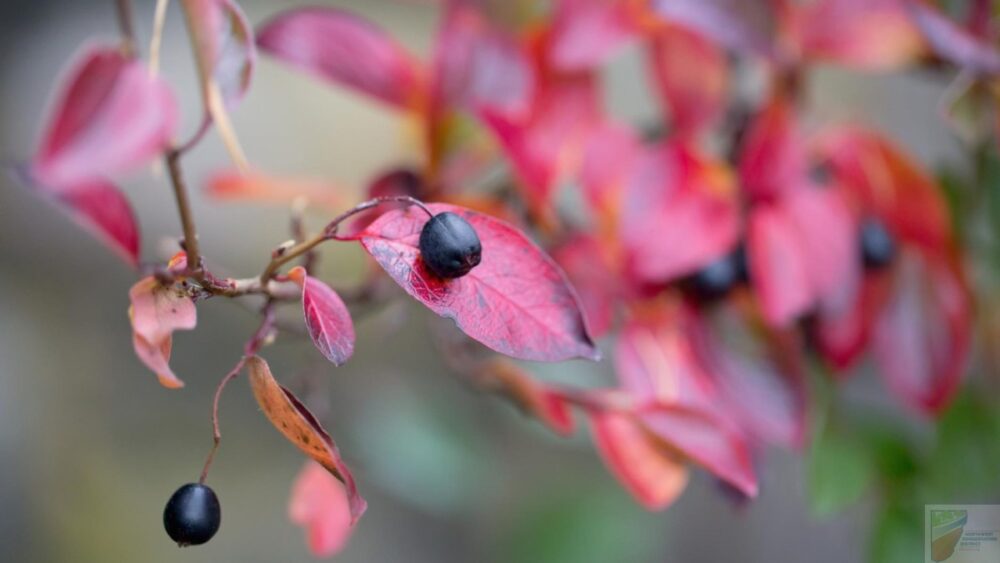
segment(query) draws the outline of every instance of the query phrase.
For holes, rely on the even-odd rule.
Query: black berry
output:
[[[860,241],[863,264],[869,269],[880,269],[890,264],[896,253],[896,244],[894,239],[882,222],[872,217],[863,222],[860,234]]]
[[[165,507],[163,518],[166,532],[179,546],[200,545],[210,540],[219,529],[221,520],[221,510],[219,501],[214,491],[205,485],[194,483],[189,483],[179,488],[171,497]]]
[[[457,278],[465,275],[481,262],[481,243],[475,230],[465,219],[451,212],[443,212],[431,218],[422,229],[419,241],[419,249],[424,263],[430,271],[442,278]]]
[[[684,286],[699,299],[709,301],[721,298],[728,294],[737,285],[746,281],[748,277],[745,252],[742,245],[733,251],[709,264],[702,269],[688,277],[684,282]]]

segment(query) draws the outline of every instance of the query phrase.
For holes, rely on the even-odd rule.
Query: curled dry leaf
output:
[[[307,275],[303,268],[298,267],[289,272],[289,276],[302,287],[302,302],[304,318],[311,338],[317,349],[331,362],[339,366],[346,362],[354,352],[355,334],[352,320],[346,306],[340,297],[334,290],[318,279]]]
[[[175,330],[189,330],[194,328],[197,322],[195,305],[190,297],[174,288],[164,286],[154,277],[150,276],[142,279],[132,286],[129,293],[131,304],[129,313],[133,330],[133,343],[136,354],[143,363],[157,375],[161,384],[169,388],[178,388],[183,386],[183,382],[174,374],[169,365],[172,342],[172,335]]]
[[[288,508],[289,519],[294,523],[305,528],[309,549],[315,557],[331,557],[343,549],[351,535],[352,529],[352,519],[347,496],[343,484],[320,464],[313,461],[308,461],[297,476],[293,486]]]
[[[310,411],[289,391],[283,387],[274,379],[266,362],[258,356],[252,356],[247,361],[250,382],[253,393],[264,414],[280,433],[304,453],[321,465],[344,485],[348,498],[352,525],[359,519],[367,507],[367,503],[359,494],[353,477],[332,439]]]
[[[456,206],[434,203],[428,207],[434,214],[450,211],[467,220],[477,232],[482,245],[482,262],[466,276],[447,280],[438,278],[423,265],[419,250],[419,236],[429,216],[417,207],[387,212],[355,237],[383,269],[410,295],[441,316],[453,319],[463,332],[496,351],[515,358],[542,361],[558,361],[576,357],[599,359],[599,354],[589,336],[577,298],[562,272],[548,256],[515,227],[497,219]]]

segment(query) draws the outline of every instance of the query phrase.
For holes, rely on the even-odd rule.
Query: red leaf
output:
[[[752,284],[760,303],[765,319],[773,326],[786,326],[812,306],[815,302],[807,260],[803,252],[796,225],[782,207],[777,205],[759,204],[751,211],[747,239],[747,253]]]
[[[594,127],[584,147],[579,179],[584,195],[592,213],[597,216],[600,226],[611,226],[620,213],[620,203],[625,186],[633,171],[636,159],[642,154],[642,145],[632,127],[611,121],[604,121]]]
[[[593,430],[593,438],[598,451],[609,469],[634,497],[649,510],[657,510],[667,507],[682,493],[688,481],[688,472],[683,456],[665,444],[655,439],[628,415],[609,412],[591,412],[590,419]]]
[[[776,98],[771,101],[751,123],[744,138],[739,159],[739,170],[743,187],[751,198],[763,200],[771,199],[802,184],[807,175],[806,145],[796,122],[793,108],[784,99]]]
[[[1000,74],[1000,51],[993,45],[954,23],[933,7],[910,0],[905,0],[915,23],[919,28],[935,53],[940,57],[962,68],[984,74]]]
[[[911,251],[901,255],[892,296],[876,323],[873,336],[874,355],[889,386],[909,406],[932,414],[941,412],[950,402],[959,388],[971,341],[971,305],[967,289],[957,268],[944,259],[921,255]]]
[[[257,44],[262,50],[292,66],[319,78],[354,89],[388,104],[404,109],[413,109],[423,96],[423,79],[420,74],[420,65],[407,51],[379,28],[355,15],[334,8],[303,8],[284,12],[264,25],[258,33]]]
[[[344,484],[348,499],[352,526],[367,509],[367,503],[358,493],[353,476],[341,457],[339,451],[329,435],[322,427],[311,412],[290,392],[275,381],[266,362],[256,355],[247,359],[251,387],[258,404],[273,426],[300,450],[322,466],[332,475]]]
[[[773,49],[771,42],[775,26],[770,0],[651,0],[652,10],[661,17],[669,21],[692,29],[735,51],[748,51],[766,56],[773,56]]]
[[[767,442],[788,447],[801,447],[805,441],[808,410],[800,343],[793,332],[753,334],[747,321],[731,306],[723,306],[710,312],[704,311],[686,316],[686,326],[692,353],[716,391],[715,412],[718,416],[723,413],[748,435]]]
[[[466,334],[496,351],[516,358],[544,361],[558,361],[576,357],[597,359],[599,355],[588,334],[575,293],[553,261],[516,228],[497,219],[455,206],[436,204],[428,206],[435,213],[450,211],[462,216],[476,229],[482,244],[482,262],[466,276],[450,280],[439,279],[427,270],[420,259],[418,245],[420,232],[429,217],[418,207],[389,211],[356,236],[367,251],[405,291],[439,315],[453,319]]]
[[[565,436],[571,435],[574,428],[572,415],[569,406],[561,394],[536,380],[512,362],[504,359],[497,359],[487,363],[481,375],[508,397],[525,413],[535,417],[555,433]]]
[[[838,370],[842,372],[858,360],[869,344],[872,328],[881,306],[885,302],[889,288],[884,275],[868,274],[865,278],[850,307],[835,309],[827,307],[821,307],[817,316],[814,335],[820,352]]]
[[[599,338],[610,330],[614,316],[619,282],[615,274],[617,268],[613,265],[606,249],[596,238],[585,234],[580,234],[552,250],[553,258],[565,271],[573,285],[578,291],[590,334],[595,338]]]
[[[636,419],[647,431],[736,488],[748,497],[756,497],[758,490],[757,481],[748,447],[743,438],[726,423],[703,411],[672,405],[655,404],[636,412]]]
[[[534,211],[546,211],[559,180],[577,170],[584,145],[593,129],[599,124],[600,111],[598,85],[593,74],[582,74],[570,76],[546,76],[539,86],[529,114],[518,119],[485,107],[480,116],[497,137],[513,167],[528,203]]]
[[[256,59],[256,50],[252,29],[239,5],[233,0],[182,0],[192,37],[199,74],[204,89],[211,81],[217,85],[224,101],[230,107],[239,102],[249,88]],[[206,97],[206,108],[210,105]]]
[[[838,64],[865,70],[889,70],[914,62],[923,54],[925,47],[921,37],[907,13],[904,4],[905,0],[819,0],[795,7],[792,26],[798,37],[799,46],[805,56],[810,58],[829,60]]]
[[[718,47],[701,36],[679,27],[670,26],[654,35],[650,47],[650,63],[653,79],[663,105],[670,116],[673,134],[685,137],[695,135],[718,120],[726,110],[728,82],[728,64],[725,53]]]
[[[639,25],[629,8],[629,3],[612,0],[563,0],[556,3],[550,34],[548,49],[549,61],[553,67],[566,72],[590,70],[606,62],[613,53],[638,34]]]
[[[344,486],[329,472],[321,465],[313,461],[308,461],[294,481],[288,508],[289,517],[292,522],[306,529],[309,548],[315,557],[330,557],[341,551],[345,546],[352,532],[350,508]]]
[[[47,189],[64,189],[125,172],[142,165],[163,151],[172,138],[177,118],[177,109],[173,96],[164,82],[150,77],[141,62],[125,58],[116,47],[94,47],[86,51],[72,66],[31,165],[32,179]]]
[[[133,332],[133,344],[137,355],[144,364],[157,375],[161,384],[169,388],[178,388],[183,386],[183,382],[177,378],[169,366],[172,338],[174,330],[189,330],[195,327],[197,321],[195,303],[186,295],[174,288],[162,286],[153,276],[142,279],[132,286],[129,293],[131,305],[129,311]]]
[[[53,192],[52,196],[65,207],[68,213],[85,228],[93,233],[132,266],[137,267],[139,258],[139,231],[132,208],[125,196],[112,184],[98,179],[90,182]]]
[[[732,176],[722,163],[714,162],[686,147],[668,144],[645,152],[638,160],[625,189],[620,225],[622,241],[628,252],[630,270],[643,281],[654,282],[667,281],[696,271],[731,250],[739,233],[740,215]]]
[[[522,115],[528,110],[534,88],[535,75],[528,54],[513,36],[500,30],[468,2],[449,1],[446,5],[443,24],[436,43],[434,64],[433,103],[439,105],[435,111],[447,108],[490,108],[506,115]]]
[[[307,275],[300,266],[289,272],[289,276],[303,287],[302,300],[304,318],[314,345],[328,360],[338,366],[346,362],[354,352],[355,335],[353,322],[345,304],[336,292],[318,279]]]

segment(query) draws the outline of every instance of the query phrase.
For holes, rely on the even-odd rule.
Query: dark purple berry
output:
[[[860,242],[863,264],[870,269],[880,269],[890,264],[896,253],[896,244],[894,239],[882,222],[872,217],[863,222],[860,234]]]
[[[712,262],[686,279],[684,285],[694,296],[704,301],[709,301],[721,298],[728,294],[733,288],[747,280],[747,270],[745,252],[741,246],[728,254]]]
[[[481,244],[475,229],[464,219],[452,212],[443,212],[431,218],[422,229],[419,241],[419,249],[424,263],[430,271],[442,278],[457,278],[465,275],[481,262]]]
[[[167,533],[179,546],[200,545],[210,540],[219,529],[221,521],[221,507],[215,492],[204,484],[190,483],[179,488],[170,498],[164,510],[163,521]]]

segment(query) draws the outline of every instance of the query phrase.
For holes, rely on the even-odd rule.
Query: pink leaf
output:
[[[795,225],[783,208],[777,205],[759,204],[751,212],[748,231],[747,251],[751,281],[760,302],[765,319],[773,326],[786,326],[814,304],[814,294],[812,290],[810,274]]]
[[[728,81],[728,64],[725,53],[718,47],[701,36],[679,27],[669,26],[654,36],[650,46],[652,77],[665,109],[669,112],[674,134],[682,136],[695,135],[718,120],[726,110]]]
[[[651,0],[652,9],[656,14],[670,22],[687,27],[708,37],[732,50],[741,51],[748,51],[766,56],[773,56],[771,41],[774,31],[775,24],[769,0]]]
[[[513,36],[500,30],[468,2],[448,1],[446,5],[443,25],[437,39],[435,52],[433,93],[434,103],[447,108],[489,108],[507,115],[523,115],[528,109],[534,89],[535,74],[527,52]]]
[[[726,423],[703,411],[672,405],[655,404],[636,412],[636,419],[651,433],[734,487],[748,497],[755,497],[759,489],[748,446],[742,436]]]
[[[557,361],[577,357],[597,359],[599,355],[588,334],[576,296],[562,272],[549,257],[516,228],[497,219],[455,206],[436,204],[428,206],[435,214],[451,210],[465,219],[476,229],[482,245],[482,262],[466,276],[449,280],[440,279],[428,271],[420,259],[418,243],[421,230],[428,219],[427,214],[417,207],[387,212],[357,236],[366,250],[405,291],[439,315],[453,319],[466,334],[496,351],[516,358],[544,361]]]
[[[993,45],[955,24],[934,8],[912,0],[905,0],[914,21],[936,54],[942,58],[958,66],[978,73],[991,74],[1000,74],[1000,51]]]
[[[686,325],[693,354],[716,391],[716,413],[724,413],[748,435],[767,442],[788,447],[800,447],[805,443],[807,418],[806,392],[800,354],[801,343],[790,333],[769,333],[759,336],[752,333],[749,324],[730,306],[688,315]]]
[[[694,272],[731,250],[739,233],[740,217],[733,178],[723,164],[714,162],[686,147],[669,144],[648,151],[639,158],[624,191],[620,225],[622,241],[628,252],[630,269],[641,280],[651,282],[667,281]]]
[[[194,328],[197,322],[195,305],[191,298],[175,288],[162,286],[157,279],[151,276],[142,279],[132,286],[129,293],[131,305],[129,312],[133,331],[133,342],[137,356],[151,370],[156,373],[162,385],[169,388],[178,388],[183,386],[183,382],[170,369],[169,362],[173,332],[177,330],[189,330]]]
[[[276,429],[301,451],[310,457],[344,485],[350,513],[350,524],[354,525],[367,509],[367,503],[359,494],[352,474],[340,455],[339,451],[330,436],[313,415],[292,393],[276,382],[265,360],[253,355],[245,362],[248,368],[251,387],[255,397],[264,414]]]
[[[423,95],[424,86],[419,63],[387,34],[370,23],[348,12],[331,8],[303,8],[285,12],[265,24],[259,31],[257,43],[262,50],[292,66],[319,78],[354,89],[388,104],[404,109],[414,109]]]
[[[318,279],[307,275],[302,268],[298,267],[289,272],[289,276],[303,287],[302,300],[304,318],[314,345],[329,361],[339,366],[346,362],[354,352],[355,334],[352,320],[345,304],[336,292]]]
[[[556,3],[549,41],[549,58],[552,66],[562,71],[569,72],[592,69],[604,63],[624,44],[638,35],[639,25],[629,9],[629,3],[612,0],[562,0]]]
[[[308,461],[294,481],[288,508],[289,517],[292,522],[305,528],[310,551],[317,557],[332,557],[344,548],[352,533],[351,516],[348,500],[344,487],[336,478],[321,465],[314,461]]]
[[[909,406],[932,414],[941,412],[950,402],[959,388],[971,341],[971,305],[967,289],[956,267],[941,258],[920,255],[911,251],[901,255],[893,294],[876,323],[873,336],[874,355],[889,386]]]
[[[132,208],[125,196],[111,183],[99,179],[87,183],[66,188],[53,193],[52,196],[64,206],[69,214],[85,228],[93,233],[132,266],[137,267],[139,258],[139,231]]]
[[[613,321],[619,281],[615,275],[616,268],[612,263],[607,251],[596,238],[585,234],[579,234],[552,250],[554,260],[564,269],[573,285],[578,290],[588,327],[593,338],[599,338],[609,331]]]
[[[256,50],[252,29],[239,5],[233,0],[183,0],[197,60],[200,78],[204,87],[211,80],[218,86],[224,102],[230,107],[241,101],[249,87],[256,59]]]
[[[924,44],[920,35],[906,12],[904,4],[907,0],[819,0],[796,7],[792,28],[798,36],[799,46],[807,58],[828,60],[842,65],[865,70],[889,70],[914,62],[924,53]]]
[[[572,415],[568,404],[559,392],[538,381],[515,364],[505,359],[497,359],[487,362],[482,376],[485,378],[485,382],[510,398],[524,413],[535,417],[555,433],[564,436],[572,434],[574,427]]]
[[[593,438],[598,451],[609,469],[633,496],[649,510],[658,510],[667,507],[683,492],[689,478],[684,458],[680,453],[653,437],[629,416],[608,411],[590,413],[590,419],[593,430]]]
[[[624,188],[632,173],[637,159],[643,153],[641,143],[632,127],[611,121],[603,121],[594,127],[584,147],[579,179],[584,195],[592,213],[597,216],[598,220],[611,221],[617,218]]]
[[[753,120],[747,130],[739,158],[739,174],[745,191],[753,199],[772,199],[801,184],[808,175],[806,147],[793,110],[785,99],[775,98]]]
[[[172,138],[177,119],[177,108],[172,94],[164,82],[150,77],[141,62],[125,58],[116,47],[95,47],[87,50],[72,66],[31,165],[32,179],[49,190],[64,189],[128,171],[140,166],[163,151]]]

